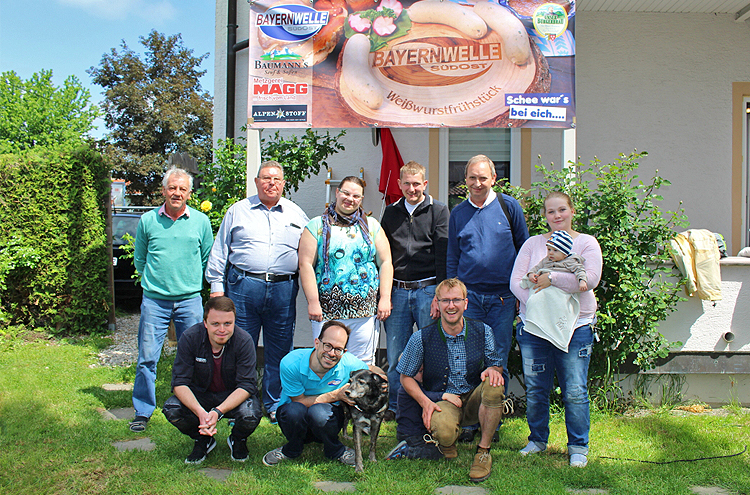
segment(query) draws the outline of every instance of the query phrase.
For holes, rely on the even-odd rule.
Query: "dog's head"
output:
[[[383,401],[387,402],[388,394],[388,382],[381,376],[369,370],[365,369],[350,372],[349,388],[344,393],[349,397],[360,407],[373,408],[379,409],[382,405]]]

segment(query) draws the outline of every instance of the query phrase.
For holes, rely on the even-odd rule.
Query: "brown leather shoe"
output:
[[[458,454],[457,452],[457,448],[455,444],[454,444],[450,446],[439,445],[439,449],[446,459],[451,459],[456,458]]]
[[[482,482],[489,478],[491,473],[492,459],[491,455],[489,451],[481,450],[478,448],[476,453],[469,473],[470,481],[475,482]]]

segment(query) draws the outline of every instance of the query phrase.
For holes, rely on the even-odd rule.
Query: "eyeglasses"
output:
[[[363,196],[358,194],[354,194],[349,192],[345,190],[339,190],[339,191],[344,197],[349,198],[356,202],[362,200]]]
[[[464,301],[466,300],[463,298],[444,298],[442,299],[438,299],[438,302],[444,304],[448,305],[451,303],[455,304],[453,305],[458,305]]]
[[[329,353],[333,351],[336,356],[340,356],[345,352],[344,348],[333,347],[330,343],[322,342],[324,352]]]
[[[280,183],[284,182],[284,178],[272,177],[260,177],[260,181],[263,183],[272,183],[270,182],[276,183]]]

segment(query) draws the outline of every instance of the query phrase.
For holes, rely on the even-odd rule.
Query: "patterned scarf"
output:
[[[327,207],[322,216],[322,232],[324,240],[323,248],[324,278],[328,278],[329,270],[329,250],[331,231],[331,226],[334,225],[346,227],[358,225],[367,244],[371,246],[372,242],[370,236],[366,216],[361,206],[354,212],[350,215],[346,216],[338,213],[335,208],[335,201]]]

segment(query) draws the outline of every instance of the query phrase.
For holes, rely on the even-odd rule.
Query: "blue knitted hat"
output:
[[[563,230],[559,230],[552,233],[550,238],[546,244],[553,247],[563,253],[565,256],[569,256],[571,253],[573,241],[571,236],[567,232]]]

